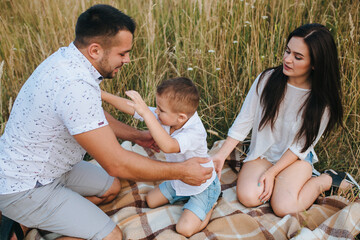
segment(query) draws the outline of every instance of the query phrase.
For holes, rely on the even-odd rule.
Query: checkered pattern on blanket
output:
[[[320,196],[311,208],[297,215],[288,215],[282,218],[275,216],[268,203],[255,208],[247,208],[240,204],[236,197],[236,174],[225,164],[222,173],[221,180],[223,195],[218,201],[208,225],[204,230],[194,235],[190,239],[195,240],[202,239],[272,239],[276,240],[287,239],[353,239],[360,231],[360,200],[349,202],[342,197],[334,196],[324,198]],[[154,209],[148,208],[145,201],[145,194],[161,182],[137,182],[122,180],[122,191],[115,200],[101,208],[116,222],[123,232],[124,239],[157,239],[162,240],[187,239],[175,232],[175,226],[182,212],[183,203],[179,202],[173,205],[167,205]],[[140,147],[131,145],[128,141],[122,145],[128,149],[146,155],[150,152],[145,151]],[[37,240],[44,239],[37,230],[32,230],[26,239],[31,240]],[[150,155],[154,158],[164,159],[161,154]],[[216,144],[209,154],[214,154],[218,148]]]

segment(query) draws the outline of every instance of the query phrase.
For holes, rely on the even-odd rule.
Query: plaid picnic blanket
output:
[[[192,236],[190,240],[217,239],[272,239],[276,240],[287,239],[353,239],[360,231],[360,200],[351,201],[339,196],[319,197],[310,209],[299,214],[288,215],[282,218],[275,216],[268,203],[255,208],[247,208],[240,204],[236,196],[236,174],[226,163],[222,171],[221,183],[223,195],[218,201],[208,225],[204,230]],[[175,232],[175,226],[182,212],[183,202],[172,205],[167,205],[154,209],[148,208],[145,201],[145,194],[161,182],[137,182],[122,180],[122,190],[116,199],[110,203],[101,207],[118,225],[123,232],[124,239],[157,239],[162,240],[187,239]],[[128,142],[121,144],[127,149],[148,156],[153,158],[164,159],[163,154],[155,154],[138,146],[133,146]],[[27,235],[26,240],[40,240],[45,239],[38,230],[33,230]],[[219,149],[219,143],[216,143],[208,154],[212,155]]]

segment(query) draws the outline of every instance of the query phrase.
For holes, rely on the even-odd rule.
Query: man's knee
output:
[[[108,191],[101,197],[105,199],[103,203],[106,203],[112,201],[119,193],[121,189],[121,183],[119,179],[118,178],[114,178],[113,184],[111,186],[108,190]]]
[[[122,232],[118,226],[116,226],[111,233],[104,238],[104,240],[122,240]]]

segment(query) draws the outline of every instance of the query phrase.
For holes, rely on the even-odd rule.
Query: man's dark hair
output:
[[[75,30],[76,37],[75,38],[75,42],[77,46],[87,46],[95,40],[101,44],[108,45],[112,38],[121,30],[126,30],[134,34],[135,29],[136,25],[133,19],[112,6],[103,4],[99,4],[91,7],[81,14],[78,19]]]

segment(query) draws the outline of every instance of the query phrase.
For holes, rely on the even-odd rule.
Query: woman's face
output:
[[[289,82],[294,80],[297,82],[303,81],[307,81],[312,69],[310,55],[308,47],[305,42],[303,38],[299,37],[292,37],[288,43],[285,50],[283,58],[283,73],[289,77]]]

